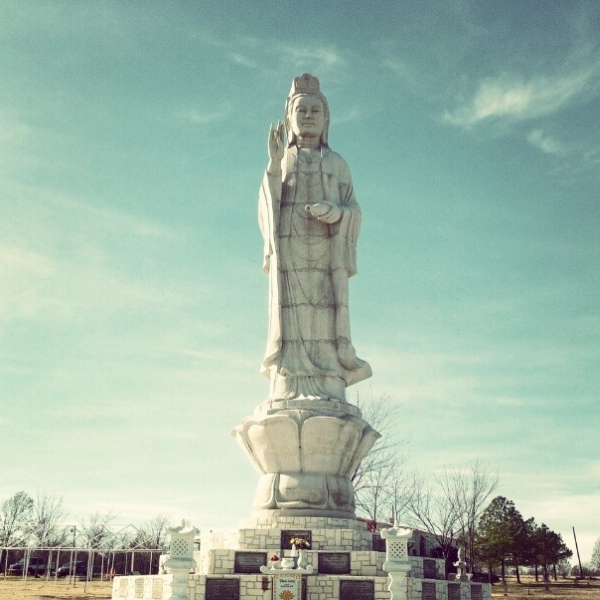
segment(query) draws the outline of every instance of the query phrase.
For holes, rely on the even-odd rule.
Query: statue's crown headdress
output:
[[[288,146],[293,146],[295,143],[295,135],[292,130],[290,122],[290,112],[296,99],[301,96],[307,95],[319,98],[323,104],[325,120],[324,128],[321,135],[321,147],[328,147],[328,134],[330,117],[328,103],[326,97],[321,93],[320,89],[319,78],[306,73],[293,79],[290,92],[286,100],[285,111],[285,120],[288,142]]]
[[[316,95],[320,94],[320,88],[319,79],[309,74],[306,73],[298,77],[294,78],[289,95],[291,97],[299,94]]]

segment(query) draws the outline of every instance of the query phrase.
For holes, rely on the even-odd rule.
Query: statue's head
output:
[[[303,75],[293,80],[291,89],[286,102],[285,115],[285,123],[288,142],[288,146],[296,145],[299,125],[295,116],[299,110],[312,110],[320,105],[321,109],[320,117],[316,115],[316,126],[321,130],[317,133],[320,138],[320,146],[328,146],[328,133],[330,118],[328,103],[325,97],[320,91],[319,80],[308,73]]]

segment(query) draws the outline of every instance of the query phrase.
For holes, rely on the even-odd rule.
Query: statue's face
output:
[[[325,114],[323,104],[320,99],[314,96],[302,96],[295,101],[293,105],[290,117],[290,125],[295,135],[301,138],[314,137],[320,137],[323,131],[325,123]]]

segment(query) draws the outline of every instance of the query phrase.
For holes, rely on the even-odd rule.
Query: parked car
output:
[[[490,577],[489,573],[485,572],[473,572],[472,577],[472,582],[490,583]],[[500,581],[500,577],[492,573],[491,579],[491,583],[496,583]]]
[[[34,557],[30,557],[27,571],[29,575],[35,576],[44,574],[46,568],[45,559]],[[26,558],[23,558],[16,563],[11,564],[8,569],[8,575],[22,576],[26,565]]]
[[[87,576],[87,561],[74,561],[71,563],[66,563],[60,566],[56,572],[56,577],[66,577],[70,575]]]

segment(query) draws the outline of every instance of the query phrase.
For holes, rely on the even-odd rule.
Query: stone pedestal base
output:
[[[260,476],[253,508],[253,517],[277,516],[305,516],[351,518],[355,516],[354,490],[350,479],[367,453],[380,436],[362,417],[358,408],[343,402],[299,400],[265,402],[258,406],[253,415],[244,419],[232,432]]]

